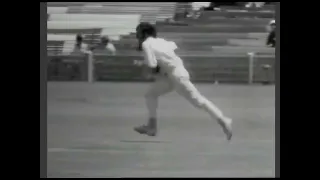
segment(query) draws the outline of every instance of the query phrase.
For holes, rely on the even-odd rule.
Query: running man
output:
[[[157,74],[157,78],[145,95],[149,118],[147,125],[142,125],[133,129],[141,134],[145,134],[151,136],[156,136],[157,132],[157,116],[158,98],[163,95],[168,93],[174,90],[189,101],[192,105],[207,112],[211,117],[213,119],[217,121],[222,128],[229,141],[232,136],[232,128],[231,130],[232,119],[227,117],[210,101],[203,96],[190,81],[189,73],[185,68],[182,59],[176,55],[174,51],[177,47],[175,43],[171,41],[167,41],[161,38],[157,38],[157,35],[155,27],[147,23],[140,23],[136,29],[137,37],[140,42],[142,42],[142,50],[145,56],[144,62],[143,64],[147,66],[151,69],[152,73]],[[143,63],[134,63],[141,66]]]

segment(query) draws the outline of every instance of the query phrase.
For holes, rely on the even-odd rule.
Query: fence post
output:
[[[93,54],[91,51],[87,53],[88,70],[88,81],[89,83],[93,83],[94,79],[94,63]]]
[[[253,76],[254,72],[253,71],[254,63],[255,53],[253,52],[249,52],[248,54],[249,58],[249,62],[248,71],[249,69],[248,83],[251,84],[253,83]]]

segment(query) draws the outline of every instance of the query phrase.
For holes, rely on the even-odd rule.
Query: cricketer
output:
[[[157,77],[145,94],[146,104],[149,116],[148,123],[145,125],[139,126],[134,128],[135,131],[141,134],[145,134],[149,136],[157,136],[157,116],[158,98],[163,95],[168,93],[174,90],[189,101],[194,106],[207,112],[212,119],[216,120],[223,130],[228,140],[231,140],[232,134],[232,119],[224,115],[221,110],[199,92],[190,80],[190,77],[188,72],[184,66],[183,60],[175,54],[175,50],[177,47],[175,43],[161,38],[157,38],[156,28],[152,25],[148,23],[141,23],[136,27],[137,38],[141,43],[141,49],[145,55],[143,65],[149,67],[152,73],[157,74]],[[141,63],[135,63],[138,65],[142,65]]]

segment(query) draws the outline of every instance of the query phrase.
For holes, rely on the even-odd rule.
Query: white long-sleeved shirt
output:
[[[82,53],[86,53],[88,49],[88,45],[84,43],[83,42],[80,46],[80,47],[76,45],[74,45],[74,47],[71,53],[72,54]]]
[[[199,8],[205,7],[209,7],[211,2],[192,2],[191,5],[193,10],[197,11],[201,9]]]
[[[161,38],[157,38],[149,37],[142,44],[142,48],[144,52],[146,65],[152,68],[155,68],[158,64],[160,67],[162,72],[166,73],[170,76],[171,75],[176,76],[189,77],[189,73],[187,71],[184,66],[184,64],[180,57],[177,56],[174,51],[177,47],[175,43],[171,41],[167,41]]]
[[[96,46],[94,50],[92,51],[96,53],[98,52],[99,53],[104,53],[114,55],[116,54],[116,49],[113,44],[109,42],[107,45],[101,45],[101,44]]]

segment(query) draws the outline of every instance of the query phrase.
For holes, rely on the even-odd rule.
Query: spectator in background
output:
[[[110,40],[108,36],[104,36],[102,37],[101,38],[99,44],[95,47],[92,49],[95,51],[101,51],[105,52],[105,50],[108,54],[115,55],[116,53],[116,49],[112,43],[111,44]]]
[[[255,6],[256,8],[260,8],[264,6],[265,2],[249,2],[244,6],[247,8],[251,8]]]
[[[191,5],[192,9],[189,15],[187,15],[187,17],[191,17],[195,19],[199,18],[204,10],[206,8],[210,6],[211,2],[192,2]]]
[[[275,20],[271,20],[273,21],[270,21],[268,31],[269,29],[269,33],[266,44],[267,44],[267,46],[271,47],[275,47],[276,43],[276,33],[275,35],[276,31],[275,33],[276,29],[276,25]]]
[[[77,34],[76,36],[76,40],[73,50],[72,49],[72,54],[77,53],[85,53],[88,49],[88,45],[84,43],[83,42],[83,35],[81,34]]]
[[[88,48],[88,44],[86,44],[83,42],[84,38],[82,34],[77,34],[76,37],[76,41],[73,48],[72,53],[71,51],[70,55],[79,56],[79,57],[91,54],[90,50]],[[77,61],[79,62],[66,64],[66,67],[68,71],[68,75],[70,79],[75,79],[78,77],[80,77],[81,72],[80,67],[78,63],[82,62],[81,61]],[[62,65],[64,65],[63,62]]]

